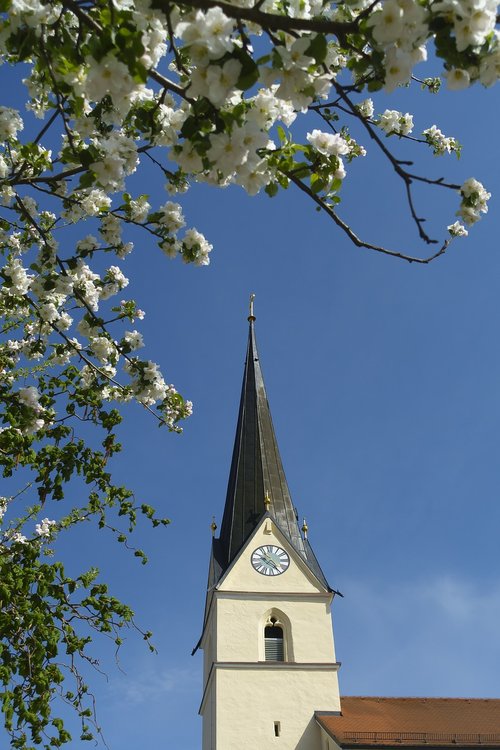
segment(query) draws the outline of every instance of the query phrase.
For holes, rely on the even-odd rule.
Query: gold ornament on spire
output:
[[[215,533],[218,527],[215,521],[215,516],[212,517],[212,522],[210,526],[212,532],[212,536],[215,536]]]
[[[270,491],[266,491],[264,500],[264,504],[266,509],[266,512],[269,512],[269,510],[271,503],[271,498],[269,492]]]
[[[253,292],[250,296],[249,307],[249,312],[248,321],[253,323],[256,319],[254,315],[254,303],[255,295]]]
[[[304,535],[304,538],[307,539],[308,531],[308,526],[306,522],[306,521],[305,517],[303,520],[302,531]]]

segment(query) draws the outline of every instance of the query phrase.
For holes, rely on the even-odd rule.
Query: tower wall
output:
[[[281,669],[243,668],[220,664],[215,669],[213,678],[217,705],[215,735],[210,739],[216,743],[204,745],[203,750],[229,750],[258,748],[262,750],[321,750],[320,730],[314,719],[315,710],[340,710],[337,688],[337,676],[335,671],[318,670],[313,668],[301,669],[290,666]],[[338,700],[328,701],[326,697],[336,695]]]
[[[340,711],[339,690],[330,607],[333,594],[324,588],[307,567],[270,518],[264,518],[214,592],[202,643],[205,653],[205,689],[201,709],[203,720],[203,750],[229,750],[258,748],[264,750],[319,750],[321,743],[320,731],[314,719],[315,710]],[[265,544],[279,546],[290,555],[289,568],[282,575],[269,576],[260,574],[251,566],[251,557],[255,549]],[[265,627],[271,617],[275,617],[283,631],[284,661],[265,661]]]

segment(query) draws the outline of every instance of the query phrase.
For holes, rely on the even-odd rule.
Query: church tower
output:
[[[320,729],[314,717],[315,711],[340,712],[340,702],[330,607],[335,593],[327,583],[307,538],[306,524],[300,529],[285,477],[272,422],[256,346],[252,307],[249,318],[249,334],[237,428],[220,536],[213,538],[203,630],[199,645],[204,651],[203,695],[200,710],[203,720],[203,750],[318,750],[322,747]]]

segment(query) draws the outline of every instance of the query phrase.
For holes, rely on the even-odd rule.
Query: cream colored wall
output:
[[[216,750],[229,750],[258,748],[262,750],[321,750],[320,730],[314,718],[314,710],[340,710],[336,673],[316,670],[279,670],[257,669],[236,670],[219,667],[217,671],[216,678],[217,689]],[[280,722],[281,732],[279,738],[274,735],[274,721]]]
[[[318,725],[320,730],[321,735],[323,744],[321,746],[323,750],[341,750],[341,746],[336,743],[327,733],[320,725]]]
[[[203,719],[202,740],[202,746],[203,750],[215,750],[216,746],[216,689],[215,680],[211,680],[211,687],[206,696],[203,705],[203,711],[202,715]]]
[[[223,580],[217,588],[221,591],[267,592],[271,593],[290,592],[311,593],[320,592],[325,593],[325,589],[312,575],[305,564],[301,564],[299,557],[279,532],[271,520],[267,519],[250,541]],[[251,555],[256,548],[267,544],[274,544],[282,547],[287,551],[291,559],[288,570],[281,575],[267,576],[257,573],[251,565]]]
[[[286,661],[307,662],[335,662],[335,654],[328,596],[304,599],[299,596],[276,599],[268,595],[251,598],[243,593],[230,595],[222,593],[216,595],[215,610],[218,622],[215,659],[219,662],[230,661],[251,662],[264,661],[264,647],[263,634],[266,617],[271,610],[285,615],[284,621],[285,640],[289,647]]]

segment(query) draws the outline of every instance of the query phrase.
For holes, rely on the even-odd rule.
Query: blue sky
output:
[[[99,720],[110,749],[133,750],[142,747],[200,749],[201,658],[189,656],[200,635],[210,543],[210,518],[221,519],[235,428],[247,334],[247,305],[250,292],[256,292],[257,340],[277,436],[293,500],[309,526],[309,538],[331,585],[346,595],[334,601],[333,615],[342,690],[345,694],[499,696],[500,634],[499,497],[500,493],[499,218],[498,89],[428,95],[415,91],[398,91],[380,105],[414,112],[418,131],[434,123],[464,143],[462,160],[424,157],[424,171],[460,182],[474,175],[493,193],[488,216],[431,266],[415,266],[355,248],[301,196],[290,190],[274,199],[246,197],[242,191],[197,186],[182,199],[186,218],[215,244],[210,267],[198,269],[167,260],[144,235],[124,267],[133,280],[129,292],[147,312],[142,329],[148,344],[145,354],[161,364],[166,375],[196,407],[181,436],[169,435],[139,408],[127,407],[122,434],[125,449],[115,462],[115,474],[173,521],[166,530],[140,530],[137,543],[147,549],[151,563],[144,567],[105,535],[86,529],[64,549],[71,570],[97,565],[114,592],[135,608],[139,625],[153,629],[158,656],[150,655],[141,640],[130,634],[116,667],[110,643],[97,646],[105,674],[92,676]],[[368,142],[369,156],[352,167],[344,188],[344,214],[365,235],[394,247],[416,250],[415,232],[407,220],[400,191]],[[416,192],[433,228],[452,223],[459,197],[436,190]]]

